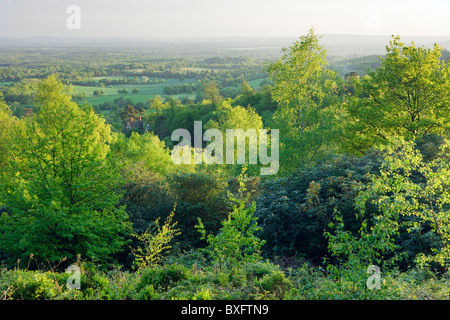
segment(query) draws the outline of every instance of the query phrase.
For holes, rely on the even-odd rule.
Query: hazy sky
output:
[[[424,1],[406,0],[378,0],[374,1],[360,0],[312,0],[308,1],[298,0],[0,0],[0,37],[63,36],[180,37],[243,36],[284,36],[295,37],[305,34],[310,27],[314,26],[317,33],[326,34],[430,35],[439,36],[450,36],[450,0],[428,0]],[[77,5],[80,9],[80,29],[68,30],[67,21],[70,15],[66,12],[68,5]]]

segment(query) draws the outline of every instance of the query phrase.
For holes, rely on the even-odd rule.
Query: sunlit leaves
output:
[[[334,84],[335,74],[327,67],[326,50],[319,42],[320,38],[315,35],[312,28],[307,35],[303,36],[290,47],[283,49],[284,54],[279,60],[269,65],[268,70],[270,78],[273,82],[272,97],[278,102],[279,107],[274,114],[274,125],[281,130],[281,153],[284,160],[283,166],[291,168],[306,166],[334,148],[330,143],[333,138],[333,124],[335,120],[335,111],[332,104],[324,102],[326,97],[332,95]]]
[[[372,146],[381,142],[385,143],[389,136],[395,135],[410,139],[419,138],[426,134],[446,134],[450,126],[449,118],[450,98],[448,93],[450,89],[450,75],[448,65],[440,59],[443,50],[438,44],[430,49],[423,47],[416,47],[414,43],[408,46],[402,43],[397,35],[386,48],[386,56],[381,59],[381,66],[360,80],[356,80],[356,94],[345,107],[353,120],[346,125],[345,150],[355,153],[363,152]]]
[[[450,261],[450,193],[448,189],[450,182],[450,163],[448,157],[448,151],[450,147],[450,141],[446,139],[441,146],[440,151],[434,160],[428,162],[424,161],[422,155],[416,147],[414,142],[408,141],[401,138],[390,138],[389,143],[381,148],[384,158],[379,175],[372,175],[372,183],[360,194],[357,204],[364,218],[370,218],[364,216],[364,210],[367,200],[375,203],[382,213],[375,217],[369,234],[374,235],[377,231],[385,235],[382,241],[376,241],[376,248],[379,249],[381,244],[386,243],[390,239],[394,243],[395,239],[394,235],[398,234],[401,227],[406,228],[407,232],[421,232],[428,229],[437,237],[438,243],[432,250],[431,254],[423,253],[418,256],[417,262],[422,263],[436,262],[448,269]]]
[[[5,233],[0,237],[0,247],[2,251],[17,256],[32,254],[42,261],[56,262],[65,257],[72,259],[79,253],[86,258],[100,260],[119,250],[124,243],[121,234],[125,232],[125,221],[127,217],[123,209],[115,206],[122,195],[118,192],[121,184],[117,165],[110,156],[110,145],[113,141],[109,125],[88,106],[80,107],[72,101],[61,82],[55,77],[50,77],[40,83],[35,96],[38,113],[31,118],[20,120],[20,130],[14,130],[14,142],[11,146],[8,164],[4,171],[4,180],[0,191],[1,198],[8,212],[8,218],[2,226]]]

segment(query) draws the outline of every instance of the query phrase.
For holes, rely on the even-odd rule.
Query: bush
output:
[[[278,270],[264,276],[263,277],[260,282],[263,289],[268,293],[271,298],[282,299],[284,298],[286,292],[292,288],[292,284],[290,280],[286,278],[284,272]]]
[[[194,227],[197,223],[197,219],[201,218],[207,232],[217,232],[220,227],[220,222],[226,218],[231,208],[231,204],[227,196],[227,181],[217,173],[179,173],[177,174],[169,175],[167,179],[171,192],[177,204],[176,216],[175,218],[178,222],[177,226],[182,233],[173,240],[180,242],[181,247],[184,249],[198,248],[204,246],[204,242]]]
[[[27,300],[36,300],[65,299],[74,298],[77,296],[77,292],[68,290],[66,285],[69,274],[62,273],[44,272],[20,270],[10,270],[2,273],[0,280],[0,295],[3,294],[2,299]]]
[[[247,177],[245,173],[246,167],[243,172],[239,177],[240,188],[236,197],[229,193],[230,202],[234,202],[233,209],[226,220],[222,221],[222,226],[219,230],[219,233],[215,235],[211,234],[207,235],[205,228],[200,218],[198,218],[198,225],[195,226],[202,235],[202,239],[206,240],[208,244],[206,251],[219,265],[221,271],[223,267],[228,268],[239,265],[241,266],[249,262],[261,260],[260,251],[265,242],[254,235],[260,228],[257,223],[257,218],[253,216],[256,208],[255,202],[248,204],[250,196],[245,186],[245,182]]]
[[[367,274],[355,275],[352,270],[340,269],[340,278],[332,273],[325,273],[323,269],[312,266],[306,263],[295,268],[282,271],[276,264],[260,261],[247,265],[243,268],[234,268],[224,271],[220,271],[211,264],[201,270],[194,268],[189,269],[181,264],[173,264],[144,269],[131,273],[115,269],[108,272],[103,272],[93,265],[82,265],[81,290],[68,290],[66,285],[69,273],[45,272],[22,270],[0,270],[0,299],[55,300],[65,299],[78,300],[103,300],[107,299],[124,300],[166,300],[175,299],[230,300],[279,299],[308,300],[403,299],[450,299],[449,274],[438,277],[429,270],[416,268],[408,272],[382,272],[380,289],[369,290],[366,286]]]
[[[325,230],[329,230],[328,224],[333,220],[335,209],[342,214],[347,230],[355,233],[361,225],[355,218],[356,209],[354,200],[358,193],[353,187],[367,182],[366,173],[376,173],[379,166],[379,157],[375,152],[361,158],[341,156],[321,163],[314,167],[300,172],[294,172],[288,176],[264,181],[260,187],[260,193],[257,199],[257,206],[255,214],[263,228],[257,235],[267,241],[262,251],[266,257],[291,256],[300,255],[315,263],[321,263],[323,257],[328,254],[327,241],[323,234]]]
[[[149,227],[143,234],[138,235],[134,234],[134,235],[139,241],[143,243],[143,247],[132,248],[132,252],[136,258],[135,263],[139,269],[140,268],[156,265],[161,259],[162,252],[172,247],[169,244],[175,235],[179,234],[178,229],[174,228],[177,223],[172,223],[172,219],[175,212],[173,211],[168,217],[162,227],[159,224],[159,219],[156,220],[153,226]]]
[[[158,266],[142,269],[141,273],[140,280],[136,287],[136,291],[139,292],[147,286],[151,285],[157,290],[166,289],[171,286],[182,280],[188,279],[189,274],[189,270],[185,266],[181,265],[174,264],[167,267]]]

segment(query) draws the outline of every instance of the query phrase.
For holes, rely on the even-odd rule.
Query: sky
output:
[[[195,38],[202,37],[295,37],[306,34],[310,27],[314,27],[317,33],[323,34],[411,35],[416,36],[450,36],[450,0],[371,0],[311,0],[307,1],[301,0],[0,0],[0,37],[145,37],[152,38],[185,37]],[[76,6],[75,11],[67,9],[71,6]]]

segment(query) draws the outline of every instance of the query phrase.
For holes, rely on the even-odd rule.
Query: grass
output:
[[[196,79],[188,78],[182,81],[177,78],[165,78],[165,83],[147,84],[131,84],[115,85],[111,88],[107,86],[104,88],[97,86],[84,86],[72,85],[74,94],[79,93],[85,93],[86,97],[85,101],[92,105],[97,105],[108,101],[113,102],[115,98],[123,97],[129,99],[135,103],[142,102],[146,102],[157,95],[166,96],[163,91],[164,87],[177,84],[196,83]],[[262,78],[249,81],[250,86],[255,89],[259,89],[262,81],[266,78]],[[169,96],[176,98],[188,97],[192,99],[195,97],[195,94],[180,93],[182,94],[171,95]],[[112,79],[133,78],[135,77],[119,77],[109,76],[107,77],[93,77],[92,80],[98,80],[106,78]],[[94,96],[93,93],[96,90],[103,90],[104,94],[100,96]],[[128,94],[119,94],[118,89],[128,89]],[[139,94],[132,94],[132,89],[139,88]]]
[[[254,89],[260,89],[262,81],[263,81],[267,78],[261,78],[257,79],[248,81],[248,84]]]
[[[285,270],[274,263],[262,260],[222,269],[208,261],[202,253],[191,251],[179,256],[168,257],[164,264],[143,268],[137,271],[123,270],[118,266],[102,271],[92,263],[86,262],[78,263],[81,270],[80,280],[81,288],[76,290],[69,290],[67,285],[70,274],[65,272],[15,269],[0,269],[0,300],[156,300],[227,300],[368,300],[448,300],[450,291],[448,274],[437,277],[423,275],[421,269],[414,269],[407,272],[395,272],[383,274],[380,289],[367,290],[365,272],[360,273],[363,277],[353,277],[353,273],[343,269],[342,277],[337,278],[333,275],[324,273],[323,269],[312,266],[306,262]]]
[[[226,70],[228,69],[220,68],[210,68],[192,67],[183,67],[185,68],[181,68],[181,70],[186,71],[198,72],[205,71],[209,71],[214,70],[215,72],[218,71]]]
[[[103,88],[96,86],[84,86],[72,85],[74,94],[81,93],[85,93],[86,97],[85,101],[93,105],[101,104],[107,101],[114,101],[114,99],[121,97],[127,98],[135,103],[148,101],[149,99],[158,95],[165,96],[163,91],[164,87],[177,84],[196,83],[196,80],[189,78],[181,81],[177,78],[166,78],[164,83],[150,84],[126,84],[115,85],[111,88],[107,86]],[[104,94],[100,96],[94,96],[93,93],[96,90],[103,90]],[[119,94],[117,91],[121,89],[128,89],[128,94]],[[170,95],[174,97],[185,97],[189,95],[185,93],[184,94]],[[139,94],[132,94],[132,89],[139,88]],[[104,79],[105,77],[95,77],[94,80]],[[122,78],[124,77],[106,77],[113,79]],[[190,95],[191,98],[194,95]]]

